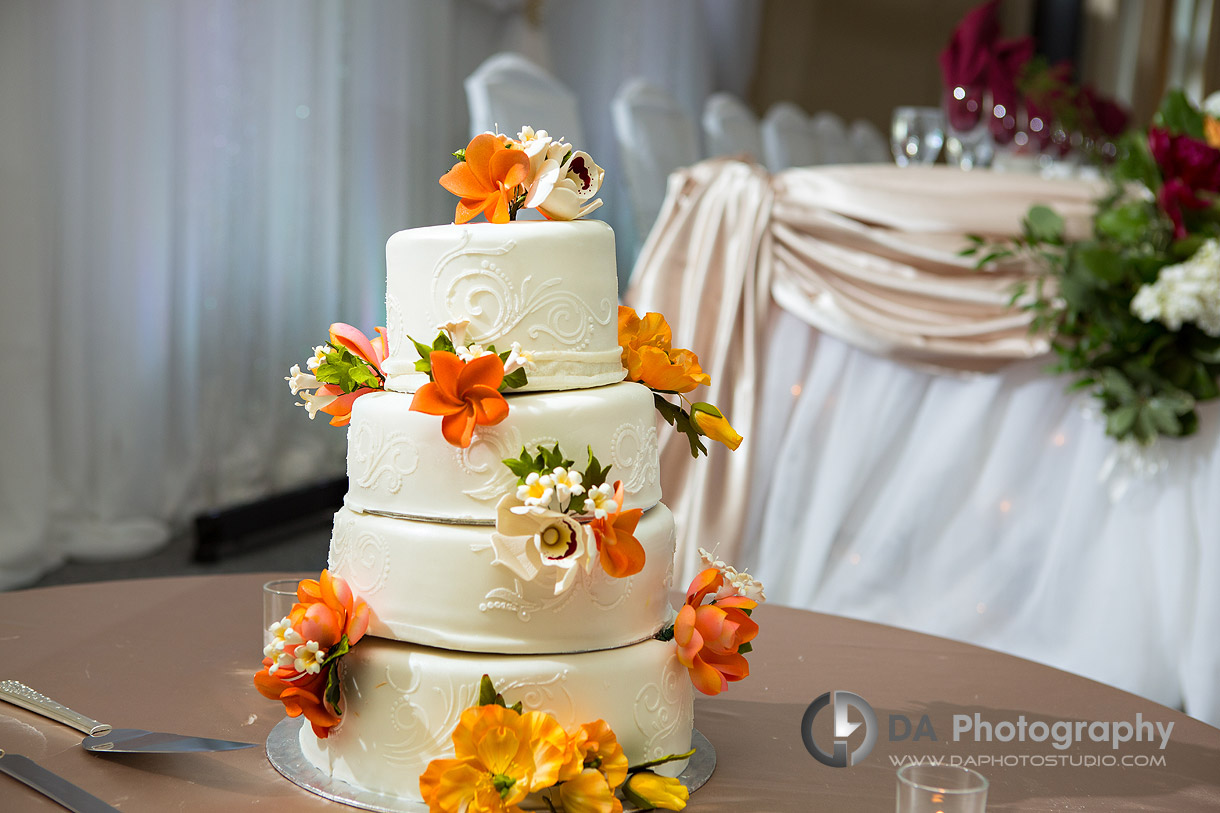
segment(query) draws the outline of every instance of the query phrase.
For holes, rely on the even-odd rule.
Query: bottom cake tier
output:
[[[331,777],[365,789],[406,799],[420,799],[418,778],[432,759],[454,756],[451,736],[463,711],[477,702],[479,680],[487,673],[510,706],[520,700],[526,710],[546,711],[566,729],[602,718],[615,733],[631,765],[690,749],[693,714],[693,689],[685,670],[677,660],[674,643],[651,640],[615,649],[559,655],[496,655],[461,653],[367,636],[342,659],[343,718],[327,739],[318,739],[306,723],[300,733],[303,757]],[[656,772],[675,777],[686,764],[680,760],[657,768]]]

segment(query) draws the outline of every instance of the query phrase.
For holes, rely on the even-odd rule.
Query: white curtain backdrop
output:
[[[633,75],[646,75],[697,108],[706,92],[747,83],[758,14],[746,0],[688,0],[657,6],[641,0],[592,4],[492,2],[233,0],[167,3],[156,0],[13,0],[0,5],[0,363],[9,404],[0,432],[0,589],[28,583],[65,558],[133,557],[157,548],[199,510],[238,502],[343,472],[344,435],[294,408],[283,378],[338,319],[368,330],[383,321],[384,241],[395,230],[451,220],[454,200],[435,183],[466,139],[467,117],[461,82],[488,54],[511,48],[536,49],[581,97],[590,151],[611,173],[618,161],[607,107],[615,89]],[[628,222],[625,191],[612,173],[602,214],[613,225]]]

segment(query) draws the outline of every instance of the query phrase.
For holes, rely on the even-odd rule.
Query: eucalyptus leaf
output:
[[[1035,205],[1028,211],[1025,221],[1026,233],[1034,242],[1058,244],[1062,242],[1064,230],[1064,221],[1062,217],[1049,207],[1041,205]]]
[[[1155,123],[1175,134],[1184,134],[1199,140],[1204,139],[1203,116],[1181,89],[1169,90],[1163,100],[1161,106],[1154,119]]]

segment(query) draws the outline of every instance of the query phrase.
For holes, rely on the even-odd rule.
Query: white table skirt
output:
[[[927,372],[847,346],[781,310],[764,342],[760,421],[752,443],[751,507],[741,557],[764,581],[771,601],[906,627],[983,645],[1063,668],[1185,710],[1220,726],[1220,474],[1220,411],[1214,403],[1202,407],[1199,434],[1185,441],[1163,441],[1157,449],[1166,467],[1155,477],[1135,478],[1117,501],[1098,475],[1115,446],[1080,396],[1064,394],[1065,378],[1046,374],[1047,359],[1016,363],[995,374],[954,376]]]

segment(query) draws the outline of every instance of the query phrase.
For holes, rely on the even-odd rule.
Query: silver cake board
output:
[[[305,759],[299,740],[300,728],[308,724],[305,720],[286,717],[277,724],[267,738],[266,752],[271,765],[287,779],[306,790],[330,800],[356,808],[383,813],[428,813],[428,807],[424,802],[408,800],[364,789],[327,775]],[[716,752],[710,742],[697,730],[692,729],[692,742],[695,752],[678,778],[691,794],[704,785],[713,773],[716,762]],[[629,803],[624,803],[624,813],[640,810]]]

